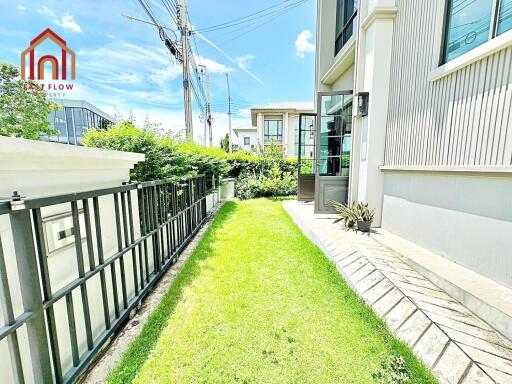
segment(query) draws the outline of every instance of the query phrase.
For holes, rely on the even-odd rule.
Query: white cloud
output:
[[[196,62],[206,66],[209,73],[224,73],[233,71],[233,68],[225,65],[216,61],[212,59],[200,56],[196,58]]]
[[[26,9],[26,7],[22,5],[19,5],[15,8],[21,12],[24,12]]]
[[[63,28],[72,30],[76,32],[81,32],[81,28],[79,24],[75,21],[72,15],[68,13],[65,13],[59,20],[58,18],[54,20],[54,23]]]
[[[296,53],[299,58],[304,58],[306,54],[313,53],[314,55],[315,49],[315,43],[309,40],[312,39],[313,35],[311,31],[306,29],[301,32],[297,37],[295,43]]]
[[[227,59],[234,64],[235,64],[244,72],[258,82],[263,85],[263,81],[257,76],[249,70],[248,70],[244,64],[242,64],[234,58],[232,57],[228,54],[221,48],[199,32],[196,32],[196,35],[202,40],[218,51],[220,53]]]
[[[181,89],[173,80],[181,75],[181,67],[169,59],[164,48],[156,46],[147,46],[143,48],[114,38],[105,45],[90,49],[82,49],[77,52],[77,80],[96,90],[92,95],[90,101],[94,103],[100,101],[104,104],[132,107],[144,105],[154,108],[158,107],[167,108],[179,104],[182,99]]]
[[[246,68],[249,67],[250,62],[254,60],[257,57],[248,53],[247,55],[241,56],[235,58],[236,62],[240,65],[244,65]]]
[[[43,15],[44,15],[52,17],[56,17],[56,14],[50,9],[47,6],[43,5],[36,11],[39,13]]]
[[[45,16],[52,18],[53,23],[65,29],[68,29],[77,32],[81,32],[81,28],[79,24],[75,21],[73,15],[66,13],[60,17],[52,10],[43,4],[37,11],[39,13]]]
[[[114,39],[115,37],[115,35],[111,34],[107,34],[107,37],[111,39]]]
[[[242,108],[240,109],[239,109],[237,114],[240,116],[242,116],[246,117],[251,115],[251,109],[249,108]]]
[[[154,83],[161,83],[167,81],[171,81],[179,77],[182,73],[182,69],[180,65],[169,63],[167,67],[157,69],[153,69],[149,79]]]

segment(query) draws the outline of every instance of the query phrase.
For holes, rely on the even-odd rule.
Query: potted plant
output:
[[[353,207],[357,204],[354,202],[351,206],[331,200],[329,202],[340,215],[340,217],[333,222],[336,223],[344,220],[344,226],[346,230],[352,229],[355,225],[358,217],[354,213]]]
[[[364,232],[370,232],[371,225],[374,217],[375,210],[370,210],[367,203],[365,204],[361,203],[357,203],[353,209],[355,211],[354,214],[357,218],[357,227],[359,231]]]
[[[354,228],[357,223],[357,229],[362,232],[370,232],[370,230],[374,215],[374,210],[370,210],[367,204],[363,203],[359,203],[353,202],[352,205],[345,204],[331,200],[329,202],[340,215],[340,217],[333,222],[336,223],[344,220],[345,230]]]

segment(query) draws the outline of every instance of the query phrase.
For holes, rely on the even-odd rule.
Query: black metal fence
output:
[[[0,238],[0,301],[5,325],[0,328],[0,341],[7,344],[12,371],[10,375],[16,383],[22,383],[32,375],[37,383],[65,383],[74,382],[163,274],[166,269],[176,261],[183,249],[204,223],[207,216],[206,195],[212,186],[212,180],[199,176],[180,183],[170,183],[161,181],[125,184],[119,187],[48,197],[24,199],[14,194],[12,200],[0,203],[0,218],[9,216],[11,239]],[[75,271],[64,279],[59,274],[62,269]],[[13,300],[17,293],[20,309],[16,310]],[[20,331],[27,346],[21,348]],[[9,267],[6,260],[16,265]],[[18,273],[10,273],[14,268]],[[59,280],[57,285],[52,279]]]

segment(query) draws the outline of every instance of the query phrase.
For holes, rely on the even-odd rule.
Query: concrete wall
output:
[[[512,202],[511,196],[512,188],[512,178],[508,175],[482,175],[463,173],[449,173],[386,171],[384,175],[383,215],[382,227],[440,255],[508,287],[512,287]]]

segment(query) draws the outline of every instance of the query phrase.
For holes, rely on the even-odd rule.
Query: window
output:
[[[358,1],[356,0],[337,0],[336,19],[335,51],[336,55],[347,42],[352,35],[355,29],[356,25],[356,17],[357,13]]]
[[[475,0],[471,1],[459,0],[447,0],[447,12],[445,25],[445,37],[442,61],[443,64],[477,47],[500,34],[512,29],[512,0]]]
[[[244,137],[244,146],[249,146],[250,144],[250,137]]]
[[[282,131],[283,123],[282,119],[267,119],[267,117],[264,121],[264,143],[267,144],[273,143],[280,144],[282,143]]]
[[[300,147],[300,155],[303,159],[308,158],[310,159],[314,157],[315,147],[315,128],[314,124],[315,120],[314,116],[310,115],[301,115],[302,121],[302,126],[299,139],[299,123],[295,131],[295,156],[299,156],[299,145]]]

